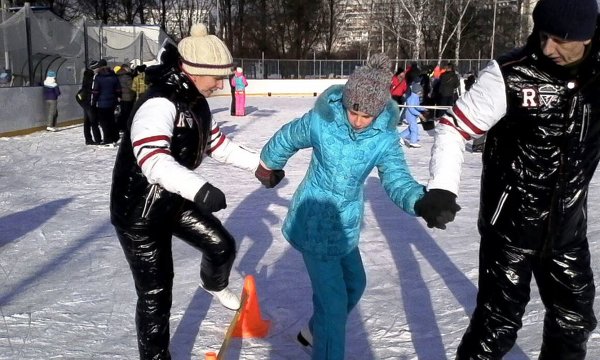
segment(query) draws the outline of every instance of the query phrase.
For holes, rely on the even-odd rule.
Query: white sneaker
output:
[[[412,148],[420,148],[423,146],[419,143],[408,143],[408,146]]]
[[[238,310],[241,305],[240,298],[228,288],[224,288],[223,290],[218,291],[214,291],[208,290],[203,288],[203,289],[218,299],[221,304],[225,307],[231,310]]]
[[[312,334],[308,326],[304,328],[298,333],[297,339],[298,337],[298,342],[303,345],[306,346],[311,346],[312,348]]]
[[[54,127],[51,127],[49,126],[45,129],[48,131],[52,132],[56,132],[58,130]]]
[[[302,345],[304,350],[309,354],[312,352],[312,345],[313,343],[312,338],[312,334],[308,326],[300,330],[300,331],[296,337],[296,341],[297,339],[301,346]]]

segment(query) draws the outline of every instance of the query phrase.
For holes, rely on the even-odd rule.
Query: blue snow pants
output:
[[[400,137],[407,140],[412,144],[415,144],[419,142],[419,118],[412,115],[407,114],[406,119],[408,123],[408,127],[400,133]]]
[[[312,284],[313,296],[313,314],[309,322],[309,327],[313,336],[313,345],[312,360],[343,360],[345,351],[345,333],[347,317],[350,312],[356,305],[360,299],[366,287],[366,276],[358,247],[340,259],[324,260],[306,254],[302,255]]]

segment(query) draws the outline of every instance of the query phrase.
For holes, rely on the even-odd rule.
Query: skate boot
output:
[[[202,288],[206,291],[218,299],[221,304],[225,307],[231,310],[238,310],[241,304],[240,302],[240,298],[227,287],[219,291],[206,290],[203,286]]]
[[[308,326],[304,328],[300,330],[300,331],[297,335],[297,341],[302,345],[304,349],[307,353],[311,353],[312,351],[313,337],[311,332]]]

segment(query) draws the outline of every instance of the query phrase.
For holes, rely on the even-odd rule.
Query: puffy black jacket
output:
[[[105,108],[111,108],[117,105],[118,100],[121,96],[121,86],[117,77],[111,69],[106,67],[99,70],[93,80],[91,102],[92,107]]]
[[[122,229],[135,228],[150,228],[154,226],[164,226],[175,213],[180,210],[185,199],[178,195],[167,191],[157,185],[149,184],[134,156],[130,133],[131,119],[118,152],[113,172],[113,179],[111,193],[111,220],[114,225]],[[137,111],[144,102],[153,97],[165,97],[175,104],[177,111],[174,122],[183,117],[188,121],[183,122],[184,126],[175,126],[173,132],[170,145],[170,153],[178,163],[190,169],[196,169],[200,164],[210,136],[211,124],[211,113],[206,99],[199,93],[194,86],[179,70],[160,65],[159,68],[146,70],[153,84],[147,92],[144,98],[136,103],[133,112]]]
[[[507,114],[488,132],[483,159],[482,188],[479,220],[478,225],[483,236],[492,233],[494,237],[503,239],[509,244],[522,249],[547,252],[563,249],[586,242],[588,185],[596,169],[600,156],[600,52],[598,46],[600,40],[597,36],[585,60],[577,68],[559,67],[539,53],[539,38],[534,33],[525,47],[498,60],[506,84]]]
[[[94,72],[87,68],[84,72],[81,86],[80,90],[76,93],[76,100],[82,108],[87,108],[91,106],[90,102],[94,76]]]
[[[440,96],[449,97],[454,95],[454,91],[460,86],[460,80],[457,73],[452,70],[447,70],[440,76],[439,81],[439,86],[438,91]]]

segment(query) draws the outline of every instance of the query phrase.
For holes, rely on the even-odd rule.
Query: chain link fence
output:
[[[343,60],[321,60],[317,59],[303,60],[273,59],[234,59],[235,64],[242,67],[247,78],[254,79],[323,79],[346,78],[354,71],[356,67],[364,65],[367,59]],[[457,61],[453,59],[442,59],[441,62],[450,62],[455,64],[456,70],[461,74],[465,74],[471,72],[477,72],[489,63],[489,59],[461,59]],[[408,59],[393,60],[394,69],[405,68],[413,63],[417,63],[420,69],[432,70],[438,63],[438,59],[422,59],[420,60]]]

